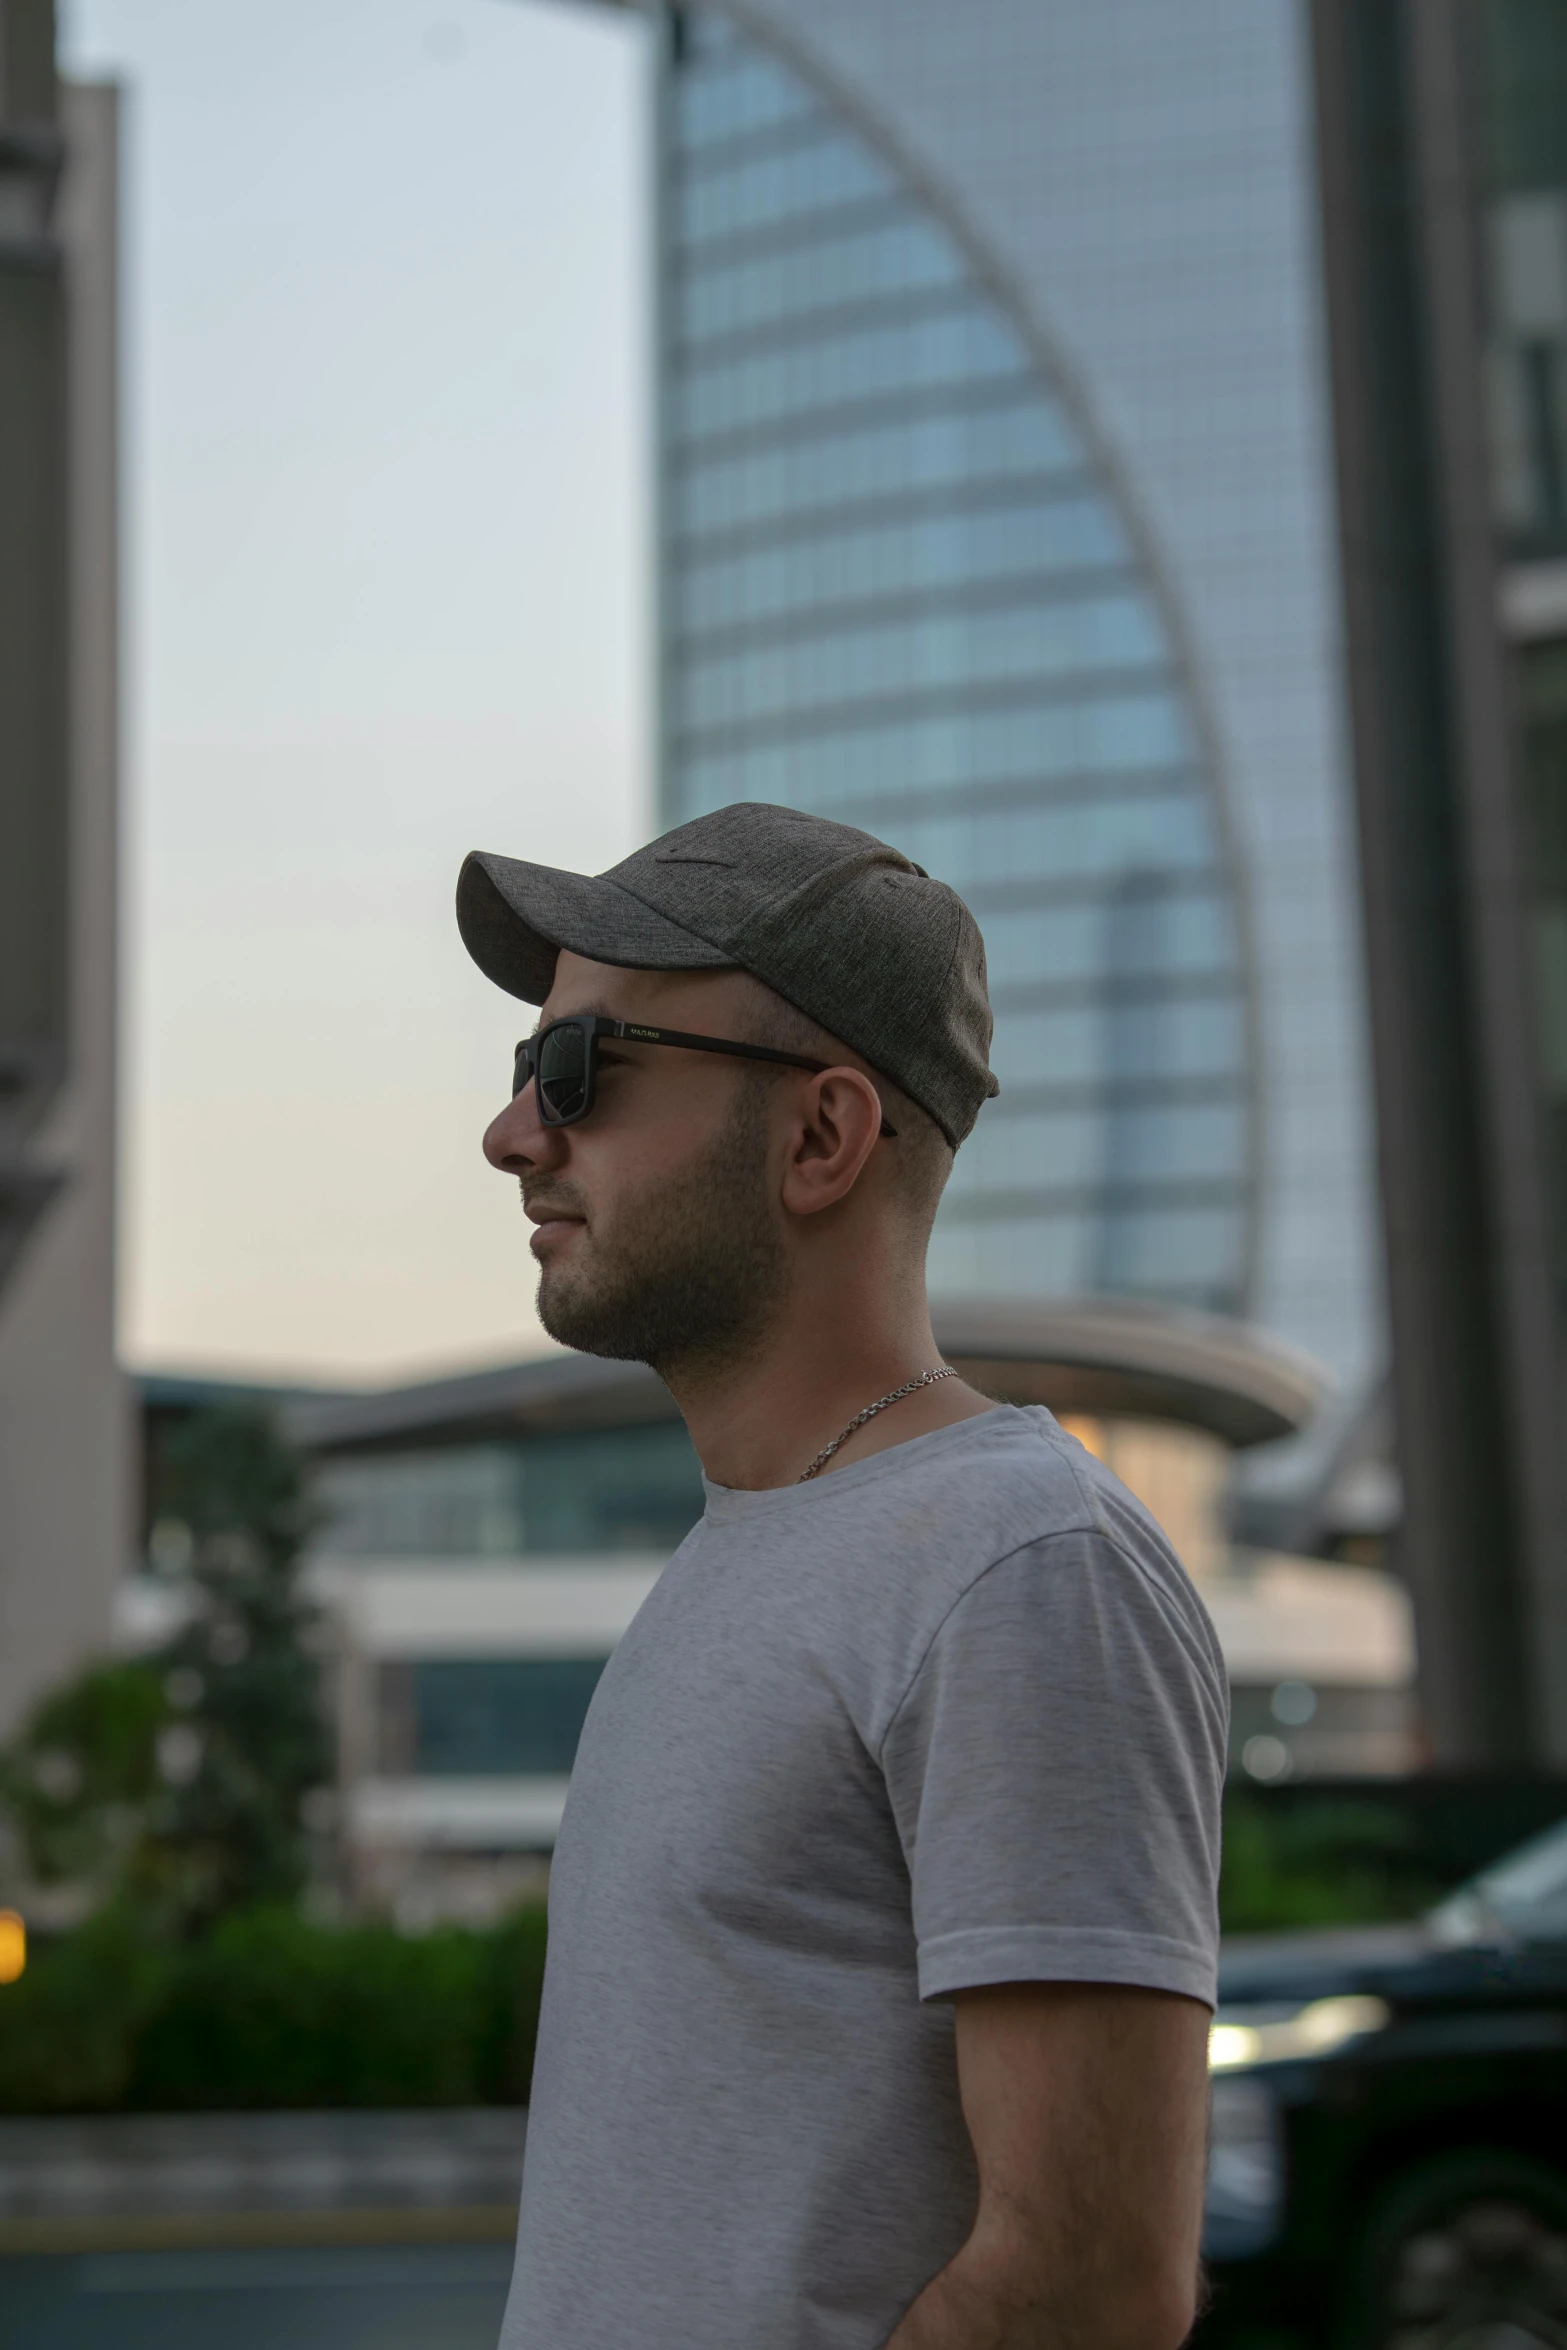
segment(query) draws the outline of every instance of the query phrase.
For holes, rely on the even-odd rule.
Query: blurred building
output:
[[[140,1381],[148,1511],[144,1572],[121,1585],[115,1617],[121,1647],[155,1651],[186,1618],[186,1530],[158,1516],[161,1452],[193,1411],[263,1402],[308,1459],[322,1526],[307,1558],[307,1587],[329,1614],[345,1888],[354,1902],[420,1927],[442,1917],[484,1918],[543,1885],[587,1708],[607,1658],[705,1503],[699,1463],[667,1388],[647,1368],[561,1352],[485,1371],[370,1392],[255,1388],[157,1373]],[[938,1305],[935,1331],[944,1356],[988,1394],[1045,1406],[1145,1502],[1196,1579],[1220,1633],[1234,1692],[1232,1768],[1256,1780],[1374,1778],[1410,1770],[1419,1760],[1410,1611],[1399,1583],[1381,1571],[1261,1554],[1237,1574],[1221,1511],[1232,1460],[1306,1426],[1320,1397],[1311,1365],[1223,1319],[1092,1298],[1040,1306],[991,1299]]]
[[[564,1354],[471,1375],[364,1395],[277,1396],[287,1427],[311,1457],[326,1518],[308,1573],[334,1621],[345,1868],[355,1900],[419,1923],[444,1914],[482,1915],[537,1884],[553,1844],[582,1722],[604,1661],[704,1504],[698,1461],[666,1389],[647,1369]],[[1396,1772],[1414,1761],[1408,1606],[1386,1575],[1262,1560],[1244,1577],[1233,1576],[1217,1508],[1232,1456],[1301,1427],[1317,1401],[1314,1379],[1299,1359],[1204,1317],[1091,1301],[1042,1308],[982,1300],[938,1309],[942,1352],[989,1392],[1048,1405],[1149,1504],[1202,1586],[1226,1647],[1236,1694],[1235,1764],[1259,1779]],[[153,1646],[181,1613],[178,1528],[151,1528],[152,1574],[122,1594],[121,1637]],[[160,1378],[145,1383],[145,1409],[154,1440],[184,1413],[237,1392]]]
[[[129,1415],[114,1355],[117,854],[117,275],[118,95],[112,88],[58,86],[49,0],[12,0],[0,13],[0,1732],[36,1690],[107,1639],[112,1589],[129,1553]]]
[[[1567,1484],[1563,1470],[1563,1376],[1567,1315],[1567,6],[1563,0],[1409,0],[1379,8],[1313,0],[1313,40],[1348,654],[1395,1367],[1392,1402],[1403,1502],[1401,1552],[1417,1603],[1424,1708],[1437,1758],[1469,1766],[1567,1765]]]
[[[354,1902],[419,1926],[448,1915],[483,1917],[543,1884],[587,1707],[607,1658],[705,1503],[698,1461],[667,1389],[647,1368],[559,1352],[497,1369],[366,1393],[255,1389],[158,1374],[140,1383],[148,1465],[147,1571],[121,1587],[116,1624],[123,1647],[155,1649],[184,1618],[188,1539],[156,1515],[160,1450],[189,1414],[206,1406],[264,1401],[308,1459],[323,1523],[307,1563],[308,1585],[331,1619],[345,1881]],[[1234,1697],[1232,1767],[1255,1779],[1373,1778],[1413,1769],[1420,1755],[1413,1700],[1414,1653],[1406,1594],[1385,1572],[1261,1555],[1237,1574],[1221,1511],[1233,1459],[1306,1426],[1320,1397],[1308,1362],[1219,1318],[1093,1298],[1043,1306],[984,1299],[938,1305],[935,1331],[944,1356],[988,1394],[1045,1405],[1149,1506],[1200,1586],[1224,1646]]]
[[[959,1157],[931,1255],[938,1294],[1123,1294],[1197,1306],[1256,1324],[1307,1350],[1336,1374],[1340,1399],[1313,1452],[1251,1476],[1250,1539],[1275,1539],[1384,1369],[1352,803],[1345,731],[1307,42],[1294,0],[1071,0],[709,0],[658,11],[661,794],[666,823],[742,796],[798,804],[878,831],[965,894],[987,934],[1002,1092]]]

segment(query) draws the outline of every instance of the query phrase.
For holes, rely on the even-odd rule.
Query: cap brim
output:
[[[471,852],[464,860],[457,886],[456,908],[459,931],[474,962],[502,989],[528,1003],[542,1005],[552,986],[558,953],[562,949],[617,967],[663,970],[730,967],[733,959],[644,903],[607,876],[587,876],[483,852]]]

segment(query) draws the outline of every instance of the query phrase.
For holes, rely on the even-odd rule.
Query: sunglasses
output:
[[[599,1015],[575,1015],[550,1023],[515,1047],[512,1088],[513,1098],[533,1081],[542,1124],[561,1127],[582,1121],[594,1107],[600,1040],[607,1038],[717,1053],[820,1073],[832,1064],[765,1047],[616,1020]],[[883,1118],[881,1134],[893,1138],[897,1131]]]

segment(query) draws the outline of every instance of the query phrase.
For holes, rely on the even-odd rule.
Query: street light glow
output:
[[[0,1984],[8,1984],[20,1978],[26,1968],[27,1944],[25,1921],[16,1910],[4,1909],[0,1911]]]

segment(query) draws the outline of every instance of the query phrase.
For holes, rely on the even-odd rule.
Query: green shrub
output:
[[[1394,1805],[1325,1796],[1287,1808],[1241,1793],[1226,1800],[1220,1898],[1221,1919],[1225,1932],[1252,1932],[1393,1920],[1412,1916],[1436,1898],[1439,1890],[1422,1865],[1410,1819]]]
[[[173,1954],[149,1941],[133,1917],[113,1908],[99,1913],[71,1935],[38,1946],[23,1976],[0,1989],[0,2112],[112,2110],[125,2102],[141,2033],[169,1994]]]
[[[41,1946],[21,1981],[0,1991],[0,2110],[12,2112],[367,2107],[521,2102],[529,2084],[543,1970],[544,1912],[523,1912],[488,1932],[448,1927],[413,1940],[383,1926],[318,1927],[287,1910],[233,1913],[195,1944],[157,1941],[127,1912],[105,1912],[75,1933]]]
[[[541,1903],[518,1909],[487,1939],[477,2013],[476,2075],[484,2085],[481,2102],[502,2104],[527,2102],[534,2064],[547,1942],[547,1911]]]

